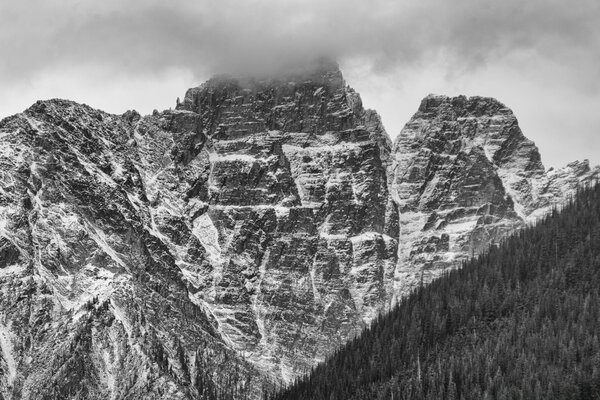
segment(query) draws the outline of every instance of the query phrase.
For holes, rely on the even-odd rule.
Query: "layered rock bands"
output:
[[[535,144],[524,137],[511,110],[492,98],[428,96],[392,145],[376,112],[363,108],[359,95],[346,85],[336,64],[324,62],[314,69],[276,79],[215,78],[189,91],[175,109],[143,117],[133,111],[117,116],[61,99],[39,102],[24,112],[0,122],[0,301],[1,391],[3,398],[194,398],[210,390],[230,391],[232,397],[255,397],[267,386],[287,382],[311,368],[338,346],[351,338],[411,289],[430,280],[564,202],[582,182],[597,178],[599,171],[580,161],[558,170],[545,171]]]

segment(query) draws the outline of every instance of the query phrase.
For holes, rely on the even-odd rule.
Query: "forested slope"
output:
[[[381,317],[364,333],[337,352],[308,376],[286,390],[272,396],[272,400],[315,399],[504,399],[524,398],[581,399],[600,398],[600,234],[600,186],[596,185],[580,191],[561,211],[556,210],[533,226],[522,230],[502,244],[428,285],[416,290],[387,315]]]

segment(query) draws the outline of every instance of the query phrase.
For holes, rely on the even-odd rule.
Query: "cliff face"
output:
[[[400,212],[399,261],[395,276],[395,293],[401,297],[422,282],[427,283],[442,273],[444,269],[456,267],[466,258],[483,251],[489,244],[496,243],[515,229],[544,215],[555,205],[559,205],[575,192],[578,184],[599,177],[599,168],[591,170],[587,161],[572,163],[562,169],[545,172],[537,147],[523,135],[511,110],[496,100],[490,98],[461,96],[453,98],[430,95],[423,100],[417,112],[407,124],[395,141],[391,171],[391,192]]]
[[[287,380],[306,370],[333,348],[355,334],[377,315],[391,295],[391,283],[397,255],[397,212],[388,194],[386,172],[390,149],[389,140],[375,112],[363,110],[359,96],[346,86],[336,66],[326,65],[307,76],[289,77],[285,80],[254,80],[214,79],[198,88],[189,90],[179,110],[199,116],[201,131],[211,139],[195,159],[205,161],[205,172],[188,201],[200,202],[205,211],[190,221],[205,248],[209,249],[209,267],[199,271],[195,265],[181,265],[196,293],[197,299],[209,307],[228,338],[253,361]]]
[[[429,96],[392,146],[375,112],[363,108],[359,96],[345,84],[337,65],[324,63],[312,71],[269,80],[218,77],[188,91],[176,109],[143,117],[132,111],[118,117],[61,99],[37,103],[23,113],[0,121],[0,298],[2,313],[0,328],[2,396],[47,399],[56,395],[93,398],[190,398],[213,389],[256,396],[264,382],[286,382],[316,364],[338,345],[351,338],[398,297],[486,247],[564,200],[582,180],[599,174],[583,162],[545,173],[536,147],[523,136],[511,111],[493,99]]]
[[[139,116],[131,112],[123,116],[110,115],[72,102],[56,100],[37,103],[23,113],[0,122],[0,288],[1,319],[0,328],[2,396],[6,398],[46,399],[55,398],[189,398],[199,395],[198,383],[205,388],[225,386],[225,372],[239,371],[236,385],[246,384],[245,375],[260,376],[225,344],[218,330],[218,323],[205,308],[190,296],[187,280],[177,264],[178,258],[154,223],[158,216],[150,204],[151,179],[143,169],[145,156],[137,145]],[[183,141],[193,118],[183,115],[174,122],[173,136]],[[169,153],[161,157],[163,168],[170,168]],[[197,250],[188,257],[201,257],[202,247]],[[260,387],[259,378],[252,383]]]
[[[379,312],[390,297],[397,250],[397,214],[388,194],[386,170],[391,145],[375,113],[363,109],[358,95],[345,85],[337,67],[326,66],[310,75],[282,81],[246,81],[218,78],[189,91],[179,109],[141,117],[132,111],[118,117],[67,101],[39,102],[25,112],[2,121],[0,236],[3,324],[0,329],[5,391],[31,398],[45,398],[55,392],[110,397],[162,396],[166,390],[172,398],[194,396],[199,374],[217,387],[229,386],[218,378],[238,369],[239,384],[260,388],[261,376],[272,382],[292,378],[325,357],[326,353],[361,330]],[[259,377],[246,383],[246,375]]]

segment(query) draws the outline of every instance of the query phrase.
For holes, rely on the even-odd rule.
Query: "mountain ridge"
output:
[[[425,283],[526,223],[515,208],[504,182],[527,202],[519,200],[528,216],[543,215],[555,201],[562,202],[579,182],[599,173],[582,162],[549,172],[540,169],[533,143],[515,152],[511,136],[526,142],[510,109],[480,98],[427,98],[393,145],[375,111],[364,109],[359,95],[346,84],[337,65],[327,65],[307,78],[243,81],[219,78],[189,91],[175,109],[141,116],[133,110],[117,116],[64,100],[39,101],[23,113],[1,120],[0,254],[6,255],[1,286],[7,291],[21,291],[12,282],[32,278],[38,286],[29,296],[45,315],[48,330],[55,335],[59,325],[77,324],[90,333],[77,361],[88,360],[94,372],[60,387],[64,372],[26,360],[51,343],[16,321],[25,317],[9,312],[2,343],[10,390],[29,394],[39,381],[33,377],[43,367],[64,394],[86,389],[99,396],[141,395],[154,387],[138,376],[163,382],[175,399],[200,394],[198,386],[239,392],[250,385],[255,396],[264,385],[291,381],[357,333],[421,281]],[[99,331],[82,316],[87,312],[115,322]],[[229,369],[240,371],[232,385],[214,375]],[[486,152],[495,154],[511,179],[503,178]],[[113,379],[123,361],[136,373]],[[92,349],[104,342],[114,355],[106,358]],[[12,310],[19,302],[7,296],[5,309]],[[29,351],[20,337],[31,337]],[[69,349],[69,338],[57,342]],[[483,144],[472,137],[489,137]],[[133,348],[140,362],[132,361]]]
[[[491,243],[496,243],[512,231],[545,215],[554,204],[563,202],[573,194],[581,181],[592,179],[600,173],[600,167],[590,168],[587,162],[574,162],[560,169],[545,171],[536,145],[524,136],[512,111],[502,103],[492,98],[479,97],[431,95],[424,98],[418,110],[398,136],[394,144],[394,165],[392,169],[392,194],[399,208],[401,232],[406,239],[401,243],[396,291],[404,295],[423,281],[429,282],[449,267],[455,267],[468,257],[484,250]]]

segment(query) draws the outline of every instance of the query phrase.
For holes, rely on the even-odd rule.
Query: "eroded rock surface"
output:
[[[375,112],[363,110],[359,96],[345,84],[337,65],[324,65],[310,75],[263,81],[217,78],[188,91],[178,111],[199,116],[202,134],[211,138],[195,160],[204,160],[206,173],[190,198],[206,210],[190,221],[209,254],[210,266],[200,272],[195,265],[180,264],[200,300],[208,305],[228,338],[254,362],[287,380],[307,369],[331,350],[357,333],[377,315],[391,295],[391,286],[397,251],[397,212],[388,194],[386,170],[389,160],[390,142]]]
[[[232,392],[247,384],[261,388],[261,375],[223,341],[217,321],[204,306],[191,297],[186,278],[177,264],[179,259],[157,229],[155,221],[157,213],[150,204],[152,189],[137,142],[139,117],[134,112],[118,117],[67,101],[53,100],[37,103],[23,113],[0,122],[0,298],[1,398],[52,399],[58,398],[113,399],[176,399],[195,398],[208,390],[228,387]],[[163,168],[169,168],[171,154],[163,154]]]
[[[234,398],[258,396],[263,385],[291,380],[311,367],[366,326],[376,316],[421,282],[425,283],[564,201],[579,183],[599,174],[585,162],[575,162],[560,170],[545,171],[535,145],[524,137],[511,110],[491,98],[428,96],[392,146],[376,113],[363,108],[359,95],[346,85],[337,65],[325,62],[314,70],[269,80],[218,77],[188,91],[178,108],[143,117],[132,111],[118,117],[61,99],[37,103],[23,113],[0,121],[0,305],[1,386],[3,398],[194,398],[209,390],[229,390]]]
[[[287,381],[322,360],[328,352],[357,333],[374,318],[390,298],[397,253],[397,214],[388,194],[386,170],[391,144],[375,112],[363,110],[359,96],[345,84],[336,65],[325,65],[310,75],[267,81],[218,78],[188,92],[178,109],[141,117],[132,111],[117,117],[72,102],[55,100],[38,103],[23,113],[1,121],[0,248],[4,322],[0,337],[3,351],[5,388],[29,398],[46,398],[52,390],[113,398],[148,396],[159,386],[173,398],[193,396],[198,373],[226,378],[235,366],[240,376],[253,375],[259,377],[249,383],[240,377],[240,385]],[[85,346],[73,357],[67,355],[74,346]],[[69,362],[87,367],[79,373]]]
[[[448,268],[457,267],[466,258],[478,253],[516,229],[544,215],[555,205],[560,205],[583,183],[598,178],[600,169],[590,169],[588,161],[572,163],[562,169],[545,171],[536,145],[524,136],[512,111],[495,99],[480,97],[451,97],[430,95],[423,100],[417,112],[403,129],[394,143],[391,191],[400,213],[399,259],[395,279],[396,295],[403,296],[422,282],[427,283]]]

